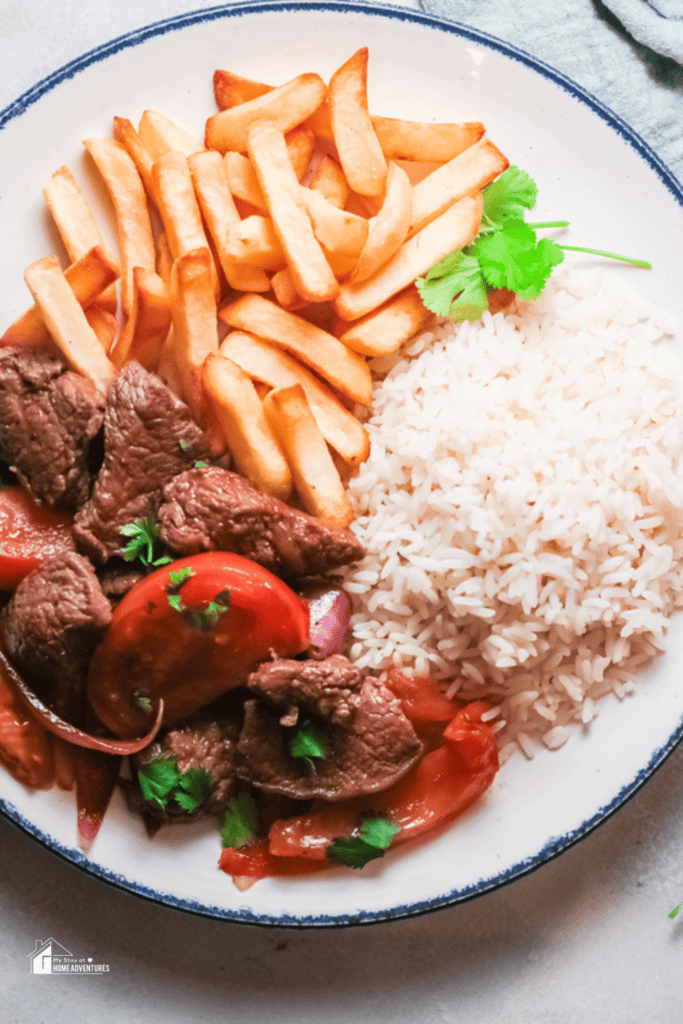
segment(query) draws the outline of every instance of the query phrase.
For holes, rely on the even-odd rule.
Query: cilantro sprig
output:
[[[165,808],[169,801],[173,801],[184,810],[191,813],[207,801],[213,788],[213,781],[209,772],[204,769],[191,768],[182,773],[178,766],[178,759],[176,755],[170,756],[161,753],[152,761],[138,770],[138,779],[144,799]]]
[[[189,565],[181,569],[169,571],[169,583],[166,587],[167,599],[170,606],[177,611],[192,628],[202,632],[209,632],[216,624],[222,615],[229,611],[231,604],[231,594],[229,589],[224,589],[211,601],[205,609],[195,609],[186,607],[183,603],[180,591],[184,583],[196,573]]]
[[[513,165],[483,189],[483,214],[479,232],[473,242],[439,260],[416,284],[424,305],[438,315],[461,321],[477,321],[488,308],[488,293],[497,289],[510,289],[526,300],[538,299],[554,268],[564,261],[564,251],[575,251],[618,260],[649,269],[652,265],[645,261],[600,250],[560,244],[548,238],[537,238],[538,229],[568,227],[569,221],[525,222],[525,214],[535,206],[538,192],[537,185],[527,172]]]
[[[123,557],[125,561],[131,562],[139,559],[145,567],[156,567],[173,562],[169,556],[154,557],[154,546],[160,538],[160,530],[156,519],[151,515],[122,526],[120,531],[123,536],[131,538],[123,551]]]
[[[321,759],[325,757],[328,749],[328,738],[324,729],[309,720],[305,720],[298,726],[289,740],[289,751],[292,757],[306,761],[310,768],[315,768],[314,759]]]
[[[332,861],[356,869],[360,869],[373,860],[383,857],[393,838],[400,830],[399,826],[385,819],[372,819],[365,822],[360,829],[360,835],[349,838],[336,838],[326,850],[327,858]]]
[[[225,817],[220,827],[220,832],[223,848],[239,848],[250,842],[256,831],[258,817],[255,801],[248,791],[243,791],[230,800]]]

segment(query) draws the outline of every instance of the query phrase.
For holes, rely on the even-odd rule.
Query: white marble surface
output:
[[[126,1024],[142,1016],[151,1023],[238,1021],[242,1024],[384,1021],[399,1024],[425,1021],[470,1024],[675,1024],[682,1019],[683,921],[670,922],[666,914],[683,896],[683,751],[679,750],[629,803],[587,839],[535,873],[495,893],[459,907],[404,922],[338,931],[305,933],[249,928],[198,919],[148,904],[95,881],[63,863],[0,818],[0,1020],[6,1024],[74,1024],[81,1021]],[[98,7],[73,0],[0,0],[0,110],[43,76],[96,45],[155,20],[193,9],[193,0],[130,0]],[[111,965],[108,975],[83,977],[40,977],[28,974],[27,958],[37,939],[52,936],[72,952]]]

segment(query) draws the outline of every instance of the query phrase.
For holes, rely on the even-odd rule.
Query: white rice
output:
[[[516,749],[531,757],[541,742],[552,749],[565,743],[572,722],[586,724],[598,713],[597,699],[610,692],[620,698],[632,691],[635,675],[661,651],[669,616],[683,604],[683,365],[670,339],[677,325],[629,288],[624,276],[566,269],[555,274],[538,303],[516,302],[507,314],[486,315],[479,324],[454,325],[447,320],[415,338],[403,352],[375,362],[374,368],[385,377],[376,384],[369,429],[372,453],[349,488],[357,516],[352,528],[369,555],[346,574],[346,587],[354,600],[352,659],[375,672],[396,665],[441,679],[448,694],[470,699],[486,694],[499,708],[495,721],[503,760]]]

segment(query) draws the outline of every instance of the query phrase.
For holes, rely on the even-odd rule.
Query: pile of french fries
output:
[[[35,304],[5,332],[0,343],[33,346],[55,343],[73,368],[89,377],[104,394],[115,371],[131,358],[160,375],[189,405],[198,423],[208,432],[216,458],[229,449],[236,468],[264,493],[295,502],[328,524],[345,528],[354,517],[344,484],[370,451],[362,421],[373,396],[368,359],[395,351],[430,319],[413,283],[438,260],[476,237],[482,214],[481,189],[509,166],[506,158],[484,135],[484,125],[418,123],[370,115],[367,94],[368,50],[361,49],[333,74],[328,86],[318,74],[306,73],[276,88],[219,69],[213,77],[218,111],[207,119],[204,144],[159,112],[145,111],[136,129],[128,119],[114,117],[113,137],[83,142],[109,192],[115,213],[120,258],[109,252],[72,172],[60,166],[43,192],[71,263],[64,271],[55,256],[33,262],[24,275]]]

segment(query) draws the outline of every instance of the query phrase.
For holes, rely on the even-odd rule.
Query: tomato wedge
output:
[[[36,500],[22,486],[8,486],[0,490],[0,589],[12,589],[29,573],[38,567],[48,556],[75,549],[70,529],[71,517],[51,510]]]
[[[391,669],[388,674],[386,685],[401,701],[403,712],[412,723],[435,722],[449,722],[462,706],[462,702],[446,698],[429,676],[410,676],[397,669]]]
[[[466,706],[456,714],[445,730],[446,743],[425,755],[405,777],[384,792],[356,799],[342,805],[316,805],[308,814],[274,823],[269,832],[269,852],[277,857],[303,857],[319,860],[325,859],[327,847],[335,837],[351,835],[358,826],[361,815],[371,813],[376,816],[388,818],[400,826],[401,830],[393,840],[394,846],[420,835],[452,819],[465,810],[489,788],[499,767],[495,738],[490,728],[481,721],[481,715],[489,706],[483,702],[476,702]]]
[[[315,864],[309,859],[301,857],[282,858],[273,856],[268,850],[268,840],[264,838],[242,848],[223,848],[219,861],[219,867],[234,878],[255,881],[265,877],[280,877],[306,874],[330,866],[326,864]]]
[[[224,552],[194,555],[165,566],[136,585],[115,609],[110,626],[91,662],[87,693],[93,710],[106,727],[122,739],[142,735],[150,724],[159,697],[164,701],[163,723],[170,726],[243,682],[255,665],[271,656],[292,657],[309,647],[309,617],[306,605],[286,584],[262,567],[244,557]],[[169,596],[180,595],[184,610],[206,611],[212,602],[227,591],[229,607],[209,628],[200,628],[169,603]],[[192,575],[178,587],[173,581],[182,570],[191,570]]]
[[[12,686],[5,677],[0,665],[0,762],[17,781],[30,788],[50,788],[54,782],[55,772],[53,753],[49,735],[26,711],[21,705]]]

